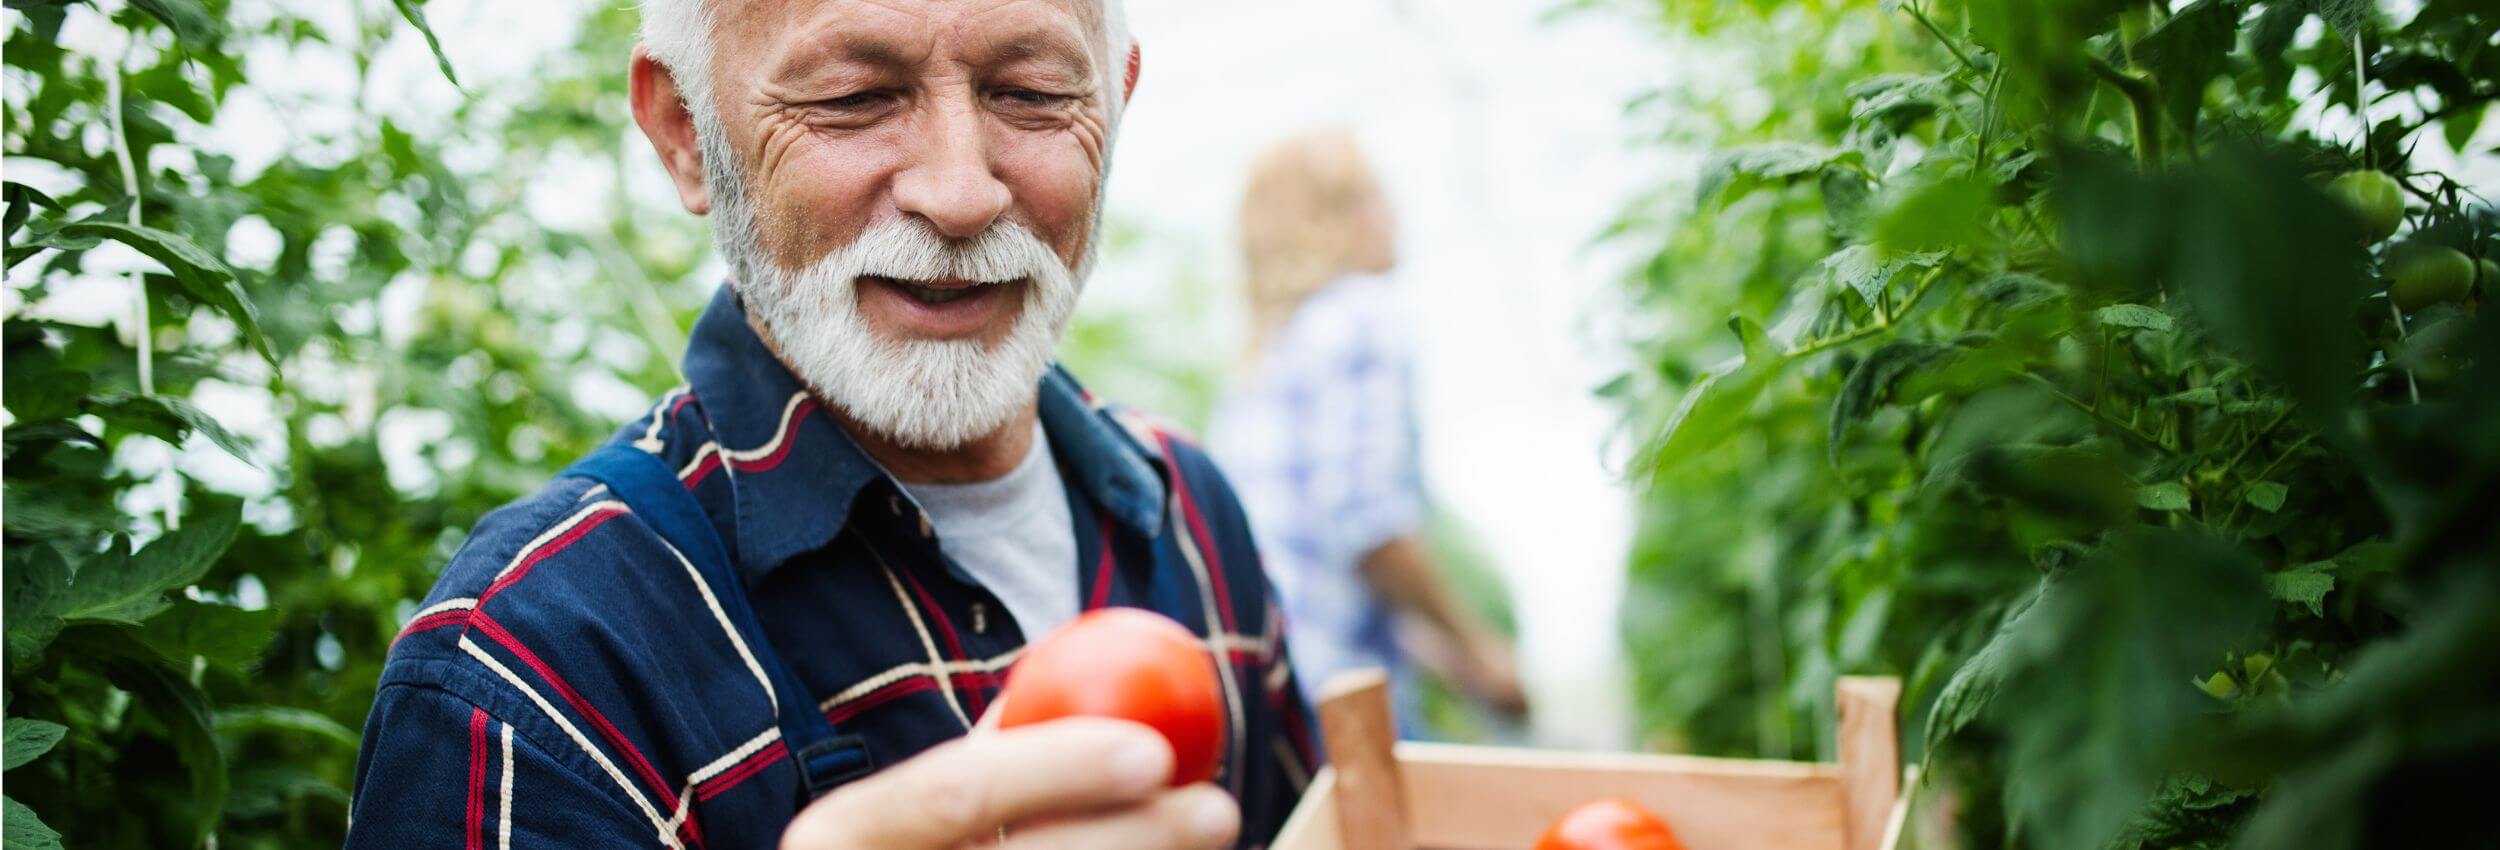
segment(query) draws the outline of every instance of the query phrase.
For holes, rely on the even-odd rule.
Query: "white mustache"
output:
[[[957,280],[992,283],[1023,279],[1037,280],[1063,267],[1060,258],[1032,232],[1017,223],[1001,219],[977,236],[959,241],[943,238],[918,219],[899,218],[871,227],[842,249],[860,274],[910,281]]]

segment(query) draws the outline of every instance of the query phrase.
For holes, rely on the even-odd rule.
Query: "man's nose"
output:
[[[915,162],[895,178],[894,199],[901,212],[923,218],[944,237],[969,238],[984,232],[1012,203],[1009,188],[992,171],[984,131],[975,107],[965,104],[946,104],[933,107],[920,127]]]

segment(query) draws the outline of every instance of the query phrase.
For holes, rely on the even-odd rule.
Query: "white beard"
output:
[[[1003,219],[973,240],[946,241],[916,219],[898,219],[873,227],[804,270],[789,273],[762,256],[751,229],[732,262],[735,284],[749,312],[769,333],[783,360],[812,390],[860,424],[893,441],[920,449],[949,450],[996,431],[1031,404],[1081,292],[1081,280],[1042,242],[1024,227]],[[1026,281],[1021,308],[1009,333],[994,345],[979,340],[887,339],[871,329],[858,309],[857,282],[862,275],[913,280]]]

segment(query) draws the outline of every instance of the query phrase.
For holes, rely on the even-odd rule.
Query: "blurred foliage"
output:
[[[478,516],[532,490],[673,382],[685,333],[716,281],[706,226],[679,208],[629,119],[622,65],[637,23],[630,5],[590,4],[574,38],[514,80],[452,79],[418,0],[289,5],[200,0],[115,3],[9,0],[6,47],[5,543],[7,847],[338,846],[358,738],[388,644]],[[1214,367],[1175,357],[1128,313],[1084,316],[1070,355],[1201,420]],[[421,56],[418,78],[388,69],[392,54]],[[1204,286],[1171,296],[1205,315]]]
[[[1905,679],[1906,749],[1957,802],[1964,842],[1972,847],[2406,847],[2474,844],[2480,769],[2500,762],[2500,335],[2489,326],[2500,216],[2439,164],[2493,155],[2478,122],[2500,90],[2500,17],[2486,4],[2433,0],[2394,13],[2357,0],[2143,2],[2035,0],[1737,3],[1627,0],[1582,4],[1649,22],[1697,74],[1631,107],[1664,144],[1721,150],[1696,183],[1664,186],[1625,212],[1608,238],[1651,251],[1628,284],[1642,368],[1607,386],[1643,447],[1634,472],[1648,484],[1624,610],[1641,714],[1653,745],[1718,754],[1830,759],[1834,676],[1889,673]],[[2393,175],[2384,209],[2343,199],[2330,181],[2355,170]]]
[[[606,436],[614,420],[579,401],[599,386],[663,387],[701,291],[683,286],[703,252],[702,225],[690,218],[617,216],[575,229],[547,228],[526,207],[531,181],[505,178],[559,159],[610,182],[571,190],[622,196],[624,79],[611,66],[631,35],[630,12],[603,13],[528,91],[474,92],[433,127],[408,126],[415,109],[373,92],[373,58],[423,15],[416,4],[355,3],[347,20],[214,1],[134,3],[108,14],[84,3],[13,3],[7,47],[8,250],[6,517],[9,846],[190,846],[214,834],[225,847],[339,844],[358,729],[391,638],[475,518],[538,485],[547,471]],[[273,159],[248,167],[216,145],[220,128],[284,119],[287,142]],[[248,72],[282,63],[353,79],[352,98],[256,84]],[[142,339],[154,369],[140,377]]]

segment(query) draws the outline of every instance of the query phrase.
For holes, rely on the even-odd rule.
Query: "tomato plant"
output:
[[[1684,846],[1660,818],[1638,805],[1618,799],[1605,799],[1582,804],[1557,819],[1537,841],[1534,850],[1684,850]]]
[[[1086,613],[1029,644],[1014,664],[1000,698],[1000,728],[1010,728],[1073,716],[1109,717],[1134,721],[1155,729],[1171,744],[1175,758],[1170,784],[1176,787],[1213,779],[1223,758],[1225,712],[1214,658],[1195,636],[1165,616],[1138,608],[1107,608]]]
[[[2469,282],[2500,247],[2490,203],[2448,172],[2492,151],[2481,117],[2500,90],[2500,16],[2471,3],[1974,0],[1720,4],[1660,0],[1633,4],[1676,51],[1728,74],[1674,84],[1638,105],[1666,140],[1720,151],[1692,182],[1662,186],[1626,212],[1610,238],[1647,256],[1628,283],[1638,367],[1603,390],[1625,407],[1631,472],[1647,485],[1624,612],[1641,709],[1653,744],[1713,753],[1830,759],[1831,678],[1847,672],[1902,675],[1928,791],[1953,799],[1966,847],[2385,847],[2469,844],[2478,803],[2464,766],[2500,762],[2500,597],[2500,340]]]

